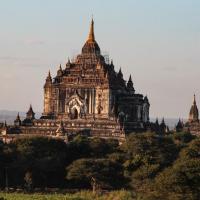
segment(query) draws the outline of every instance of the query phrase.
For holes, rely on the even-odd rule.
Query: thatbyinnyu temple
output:
[[[9,128],[10,132],[17,134],[26,134],[47,135],[64,137],[76,134],[86,134],[90,136],[108,137],[119,138],[124,138],[127,133],[134,132],[144,131],[149,123],[149,109],[150,105],[147,97],[136,93],[134,87],[131,76],[131,74],[127,83],[125,80],[121,69],[117,72],[115,71],[115,67],[112,61],[108,62],[102,54],[99,46],[95,39],[94,30],[94,22],[92,20],[88,37],[84,45],[83,45],[81,53],[72,61],[68,60],[65,67],[60,65],[56,75],[53,79],[49,71],[44,86],[44,110],[40,119],[35,119],[35,114],[31,106],[25,119],[21,121],[19,114],[15,121],[14,126]]]

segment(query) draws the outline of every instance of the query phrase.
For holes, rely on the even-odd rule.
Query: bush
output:
[[[173,136],[174,141],[184,144],[184,143],[188,143],[195,138],[195,136],[190,134],[189,132],[176,132],[178,133],[174,133]]]
[[[71,164],[71,165],[67,167],[67,177],[66,175],[67,180],[71,182],[71,184],[72,182],[74,187],[87,188],[91,188],[91,182],[92,178],[94,178],[100,186],[102,188],[119,188],[124,184],[125,180],[123,176],[123,170],[122,166],[118,163],[117,162],[113,162],[107,159],[80,159],[75,161]]]

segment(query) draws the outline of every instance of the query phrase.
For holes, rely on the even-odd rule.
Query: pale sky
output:
[[[96,39],[100,47],[103,52],[108,52],[110,57],[114,62],[116,71],[121,67],[126,80],[131,73],[136,91],[148,96],[151,105],[150,110],[150,117],[176,117],[187,118],[190,107],[192,102],[193,94],[196,93],[197,103],[200,109],[200,0],[169,0],[165,1],[157,0],[41,0],[0,0],[0,89],[1,93],[0,98],[0,109],[26,111],[31,102],[35,111],[43,111],[43,87],[44,81],[49,69],[55,74],[60,63],[63,65],[67,62],[68,57],[72,58],[80,52],[88,34],[91,17],[93,14],[95,25],[95,33]]]

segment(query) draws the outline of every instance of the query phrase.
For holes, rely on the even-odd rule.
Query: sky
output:
[[[109,54],[110,60],[112,58],[117,72],[121,66],[125,79],[127,79],[131,73],[136,92],[141,93],[148,96],[150,103],[150,117],[187,118],[192,101],[194,92],[196,94],[197,104],[200,108],[200,0],[169,0],[165,1],[157,0],[41,0],[0,0],[0,109],[20,111],[26,111],[31,103],[35,111],[43,112],[43,85],[49,69],[54,77],[60,63],[64,66],[67,61],[68,57],[71,59],[81,52],[81,49],[88,35],[91,18],[93,15],[95,26],[95,37],[103,53]]]

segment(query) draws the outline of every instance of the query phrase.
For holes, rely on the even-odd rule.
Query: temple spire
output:
[[[47,74],[45,85],[51,83],[52,83],[52,79],[50,70],[49,69],[48,76]]]
[[[127,88],[130,92],[134,93],[135,91],[133,85],[132,78],[130,74],[129,79],[127,83]]]
[[[199,114],[198,109],[196,103],[196,98],[194,93],[193,101],[193,105],[192,105],[189,113],[189,117],[188,121],[191,122],[199,122]]]
[[[95,41],[94,30],[94,21],[92,17],[91,25],[90,26],[90,30],[88,38],[87,42],[88,41]]]
[[[30,120],[35,119],[35,114],[33,110],[31,103],[28,111],[26,114],[26,118],[28,119],[32,119]]]
[[[196,105],[196,98],[194,93],[193,105]]]
[[[68,56],[68,60],[67,64],[68,64],[72,63],[70,62],[70,58]]]
[[[17,118],[18,119],[20,119],[19,113],[18,111]]]
[[[129,78],[129,82],[132,82],[132,78],[130,74]]]
[[[48,73],[48,78],[51,78],[51,74],[50,69]]]
[[[82,49],[82,54],[87,54],[87,56],[91,54],[100,55],[101,51],[100,53],[100,49],[95,39],[94,32],[94,24],[93,17],[91,22],[89,34],[87,40],[84,45]]]

